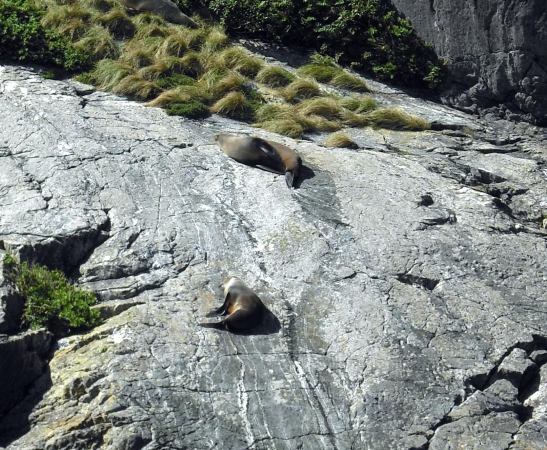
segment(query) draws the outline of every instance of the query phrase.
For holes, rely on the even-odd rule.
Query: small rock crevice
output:
[[[434,290],[440,280],[432,279],[433,278],[422,277],[414,275],[407,273],[403,274],[400,274],[396,277],[399,282],[415,287],[421,288],[430,291]]]

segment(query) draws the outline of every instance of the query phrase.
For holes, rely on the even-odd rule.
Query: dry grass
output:
[[[186,38],[183,33],[178,30],[169,35],[162,43],[158,50],[157,57],[175,57],[180,58],[187,52],[188,48],[188,44]]]
[[[320,94],[319,86],[315,80],[309,79],[297,79],[291,83],[287,86],[279,91],[279,94],[286,100],[291,102],[295,102],[314,97],[319,96]]]
[[[358,114],[366,112],[371,111],[377,108],[377,104],[375,100],[371,96],[367,95],[356,97],[347,97],[341,99],[341,103],[343,107],[353,112]]]
[[[229,47],[222,51],[219,56],[219,62],[228,68],[236,71],[245,76],[251,77],[255,77],[264,66],[264,63],[258,58],[253,56],[246,50],[240,47],[235,46],[233,47]]]
[[[255,78],[256,82],[263,83],[271,87],[276,88],[283,87],[289,85],[294,79],[295,81],[295,76],[286,70],[280,67],[276,66],[269,65],[262,68],[258,73]]]
[[[250,104],[241,92],[230,92],[218,101],[210,108],[212,112],[219,114],[225,115],[234,119],[238,120],[251,121],[254,117],[254,112]]]
[[[299,68],[298,74],[303,77],[310,77],[322,83],[327,83],[337,87],[359,92],[368,92],[369,89],[364,80],[355,75],[351,74],[335,64],[331,60],[330,62],[325,60],[320,63],[312,63]]]
[[[299,76],[313,78],[319,82],[323,83],[327,83],[331,81],[333,77],[339,73],[342,70],[332,65],[309,64],[299,68],[297,72]]]
[[[144,100],[156,95],[159,91],[157,85],[153,82],[144,79],[138,75],[129,75],[124,78],[111,89],[115,94],[128,95],[133,96],[139,99]]]
[[[120,39],[129,38],[133,37],[136,31],[136,27],[122,8],[116,7],[101,15],[96,19],[98,23],[104,27],[110,32],[112,33],[115,38]]]
[[[410,114],[399,108],[380,108],[367,114],[366,116],[370,123],[379,127],[397,130],[416,131],[422,131],[430,128],[430,123],[426,120],[418,116]]]
[[[117,59],[120,54],[119,48],[116,44],[110,32],[106,29],[100,26],[95,25],[86,30],[86,32],[82,38],[75,42],[75,47],[87,52],[93,62],[99,61],[105,59]]]
[[[152,106],[165,108],[175,103],[183,103],[192,100],[192,96],[185,92],[181,92],[179,89],[176,88],[169,90],[162,93],[157,97],[144,105],[148,106]]]
[[[355,149],[359,148],[357,144],[346,134],[343,132],[337,132],[328,136],[328,137],[323,144],[328,147],[334,147]]]
[[[354,91],[359,92],[366,92],[370,91],[370,90],[365,81],[359,77],[344,71],[342,71],[331,79],[329,84],[330,84],[336,87]]]
[[[300,113],[306,116],[313,115],[321,116],[327,119],[338,121],[343,117],[343,108],[339,100],[328,97],[317,97],[312,99],[302,101],[297,108]]]

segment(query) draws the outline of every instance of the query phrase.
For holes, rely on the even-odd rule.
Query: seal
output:
[[[175,3],[170,0],[119,0],[122,4],[129,8],[140,12],[143,11],[147,11],[161,15],[164,19],[172,23],[183,25],[193,28],[199,28],[198,24],[186,15],[181,12]]]
[[[235,160],[241,163],[279,174],[285,174],[285,180],[288,187],[292,188],[297,177],[302,164],[302,160],[294,150],[278,142],[262,139],[258,137],[250,137],[236,136],[224,134],[218,134],[213,137],[222,151]]]
[[[236,277],[227,277],[223,283],[223,288],[225,301],[221,307],[206,315],[210,317],[229,314],[221,322],[205,323],[199,323],[200,326],[204,327],[220,329],[225,329],[229,331],[244,331],[255,327],[261,323],[264,313],[265,307],[258,295],[253,291],[240,279]]]

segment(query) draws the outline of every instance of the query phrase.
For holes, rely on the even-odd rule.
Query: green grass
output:
[[[97,325],[101,322],[99,312],[89,308],[98,301],[93,293],[70,284],[62,272],[37,265],[24,263],[20,264],[10,255],[6,255],[3,266],[7,269],[8,279],[12,281],[17,291],[25,300],[25,304],[22,317],[23,325],[36,329],[44,327],[58,337],[74,332],[82,331]]]
[[[295,76],[286,70],[280,67],[268,65],[262,68],[258,73],[255,78],[256,82],[263,83],[274,88],[284,87],[288,85],[295,80]]]
[[[215,113],[225,115],[233,119],[249,122],[253,121],[255,117],[255,113],[253,107],[246,99],[242,92],[230,92],[220,99],[211,107],[211,111]]]
[[[169,107],[165,108],[168,115],[173,115],[180,116],[192,119],[201,119],[209,116],[210,113],[207,107],[202,103],[198,101],[194,100],[189,100],[185,102],[176,102],[170,103]]]
[[[378,127],[396,130],[417,131],[421,131],[429,129],[430,125],[428,121],[418,116],[410,114],[399,108],[379,108],[379,109],[369,112],[366,116],[372,125]]]
[[[383,126],[398,129],[423,129],[428,126],[415,117],[396,111],[389,113],[384,109],[379,110],[372,97],[365,95],[346,97],[327,93],[319,87],[318,82],[352,91],[365,92],[369,89],[361,78],[351,74],[338,65],[333,58],[316,54],[311,55],[310,63],[298,69],[296,75],[281,67],[267,64],[241,46],[231,44],[221,26],[201,22],[201,28],[195,29],[168,23],[160,16],[148,13],[129,14],[114,0],[34,0],[49,6],[43,22],[71,40],[78,49],[96,63],[93,70],[80,76],[80,80],[93,84],[101,89],[147,101],[146,105],[165,108],[168,114],[192,118],[201,118],[212,112],[254,124],[271,131],[294,137],[302,137],[304,133],[316,131],[335,131],[343,127]]]
[[[326,83],[336,87],[359,92],[368,92],[369,88],[363,79],[346,71],[337,65],[330,58],[323,58],[316,54],[312,56],[312,63],[303,66],[297,70],[298,76],[312,78],[322,83]]]
[[[319,87],[315,81],[311,79],[297,79],[279,91],[279,94],[287,101],[295,103],[299,101],[315,97],[320,95]]]

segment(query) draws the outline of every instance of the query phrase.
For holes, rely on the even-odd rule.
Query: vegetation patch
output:
[[[373,74],[378,78],[399,84],[432,88],[440,86],[447,73],[444,61],[437,57],[431,45],[423,42],[416,34],[409,23],[399,15],[389,0],[339,0],[335,1],[313,0],[274,0],[267,2],[256,0],[174,0],[180,5],[188,6],[191,10],[208,9],[224,25],[229,33],[245,35],[292,45],[296,42],[303,46],[329,56],[341,64]]]
[[[41,20],[45,13],[43,9],[38,8],[32,0],[1,0],[0,5],[0,57],[4,60],[25,63],[35,63],[54,66],[66,70],[75,71],[85,69],[88,63],[88,58],[85,53],[71,45],[70,40],[52,29],[48,29],[42,25]]]
[[[351,91],[364,92],[369,89],[363,80],[343,69],[338,63],[339,55],[330,56],[317,53],[311,54],[310,63],[298,69],[296,75],[279,66],[269,65],[240,46],[230,44],[227,36],[221,26],[202,23],[198,30],[168,23],[160,16],[148,13],[129,14],[116,0],[31,0],[48,8],[40,20],[77,49],[95,64],[92,70],[77,77],[79,81],[90,83],[101,89],[147,101],[146,105],[162,107],[169,114],[195,119],[206,117],[212,112],[259,126],[271,131],[299,138],[306,132],[339,130],[343,126],[359,127],[372,125],[401,129],[422,129],[428,125],[398,111],[388,114],[387,110],[379,110],[372,97],[365,95],[343,97],[320,90],[318,81]],[[263,12],[272,11],[273,6],[283,9],[288,4],[263,4]],[[250,5],[244,2],[240,4],[242,11]],[[186,12],[189,4],[181,5]]]
[[[313,78],[319,82],[330,84],[336,87],[342,88],[358,92],[368,92],[369,89],[365,81],[361,78],[346,71],[339,66],[331,59],[327,57],[322,57],[316,53],[311,56],[312,63],[305,65],[298,69],[298,74],[303,77],[308,77]]]
[[[276,66],[267,66],[260,70],[255,78],[257,82],[262,83],[274,88],[283,87],[288,85],[297,78],[292,74],[286,70],[280,67]]]
[[[70,284],[62,272],[55,270],[50,270],[42,266],[24,263],[19,264],[11,255],[7,255],[4,260],[4,266],[7,271],[7,276],[14,284],[17,292],[26,299],[22,317],[23,325],[33,329],[45,327],[57,337],[61,337],[71,333],[83,331],[101,323],[99,312],[90,308],[97,300],[95,294]]]
[[[360,147],[347,135],[343,132],[336,132],[329,135],[327,139],[324,141],[324,145],[328,147],[332,147],[345,148],[356,149]]]
[[[196,100],[189,100],[185,102],[180,102],[170,103],[166,109],[167,115],[173,115],[185,117],[191,119],[201,119],[210,116],[210,113],[207,107],[202,103]]]
[[[418,116],[410,114],[399,108],[380,108],[367,114],[366,116],[371,125],[397,130],[416,131],[422,131],[430,128],[430,123],[426,120]]]

